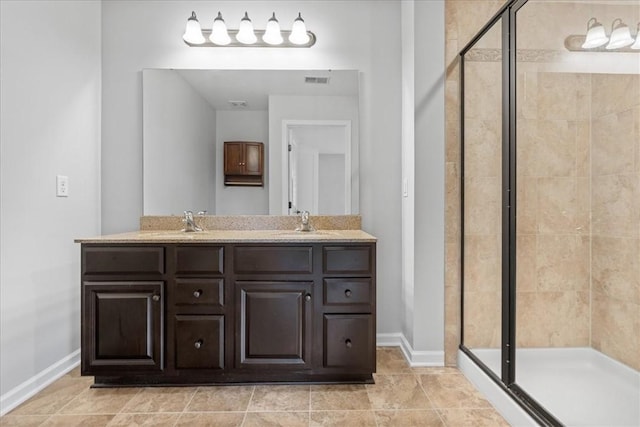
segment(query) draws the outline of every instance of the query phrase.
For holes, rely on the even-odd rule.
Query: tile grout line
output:
[[[248,402],[246,407],[244,413],[243,419],[241,423],[241,427],[244,426],[246,421],[249,410],[249,407],[253,398],[257,387],[254,385],[252,388],[251,395]]]
[[[420,378],[422,374],[418,374],[414,373],[414,374],[419,385],[423,392],[426,396],[431,405],[432,409],[436,414],[440,420],[443,426],[447,427],[447,424],[441,414],[439,408],[436,408],[435,404],[429,394],[426,390],[422,383],[421,378]],[[439,375],[437,374],[432,374],[435,375]]]

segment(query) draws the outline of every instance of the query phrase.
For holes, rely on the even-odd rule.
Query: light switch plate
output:
[[[56,178],[56,196],[59,197],[68,197],[69,193],[69,181],[68,176],[61,175],[57,175]]]

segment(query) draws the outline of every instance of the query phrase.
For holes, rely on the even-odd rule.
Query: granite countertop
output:
[[[292,243],[305,242],[375,242],[377,238],[361,230],[319,230],[312,232],[300,232],[278,229],[276,230],[210,230],[199,232],[184,232],[176,230],[147,230],[85,238],[74,239],[76,243],[206,243],[249,243],[253,242],[260,243],[281,243],[288,242]]]

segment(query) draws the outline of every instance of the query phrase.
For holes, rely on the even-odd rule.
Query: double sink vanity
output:
[[[200,217],[204,231],[183,232],[180,217],[142,217],[140,231],[76,240],[81,246],[82,267],[81,278],[81,372],[95,377],[95,386],[158,385],[276,382],[371,382],[376,363],[375,354],[376,238],[360,230],[360,216],[312,217],[316,231],[306,232],[295,231],[297,218],[285,216]]]

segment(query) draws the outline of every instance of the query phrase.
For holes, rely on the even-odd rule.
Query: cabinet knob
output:
[[[199,298],[202,294],[203,291],[199,289],[193,292],[193,296],[196,298]]]
[[[350,339],[346,339],[345,342],[345,344],[347,348],[351,348],[352,346],[352,341]]]
[[[152,300],[157,302],[158,301],[160,300],[160,296],[158,295],[153,295],[152,298]]]
[[[345,290],[345,295],[347,298],[351,297],[352,293],[353,292],[349,289]]]
[[[305,296],[305,300],[307,301],[311,301],[311,296],[312,295],[308,294]]]
[[[197,340],[194,344],[194,346],[196,349],[200,349],[203,345],[203,340],[199,339],[201,340]]]

